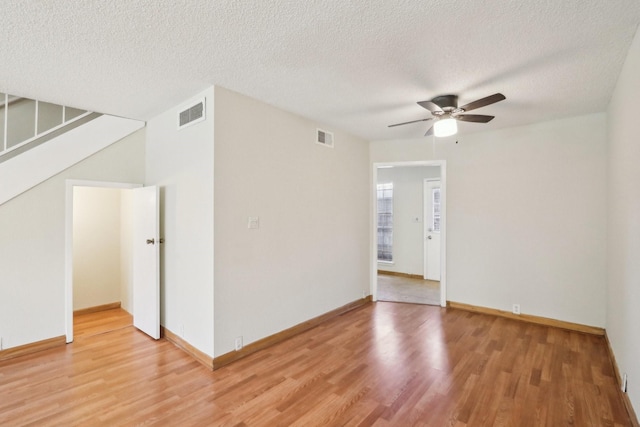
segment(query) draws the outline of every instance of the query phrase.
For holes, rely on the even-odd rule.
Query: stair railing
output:
[[[37,146],[56,136],[91,120],[100,114],[74,108],[11,95],[0,93],[0,163],[16,156],[21,153]]]

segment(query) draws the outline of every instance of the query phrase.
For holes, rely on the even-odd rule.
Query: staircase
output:
[[[73,108],[0,93],[0,205],[67,168],[143,127],[144,122],[90,112]]]

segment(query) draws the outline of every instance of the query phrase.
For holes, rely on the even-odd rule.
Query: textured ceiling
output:
[[[461,123],[461,133],[525,124],[605,110],[631,41],[640,21],[640,0],[486,0],[427,0],[317,1],[281,0],[265,1],[157,0],[3,0],[0,5],[0,91],[125,117],[146,120],[212,84],[222,86],[368,139],[411,138],[425,134],[425,122],[389,129],[386,125],[430,116],[415,102],[450,93],[460,95],[460,105],[500,91],[508,100],[476,111],[480,114],[494,114],[498,117],[489,124]]]

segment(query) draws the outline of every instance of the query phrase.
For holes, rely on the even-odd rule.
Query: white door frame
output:
[[[73,199],[74,187],[78,186],[85,187],[129,189],[142,187],[142,184],[83,180],[72,180],[66,180],[65,209],[65,307],[64,311],[65,319],[65,324],[66,342],[70,344],[73,340]]]
[[[441,235],[440,246],[441,254],[440,265],[441,269],[440,292],[440,306],[446,307],[447,298],[446,297],[446,160],[434,160],[432,161],[383,162],[377,162],[372,164],[372,182],[370,195],[371,205],[371,218],[372,228],[370,244],[370,290],[373,301],[377,301],[377,272],[378,268],[377,255],[377,229],[378,225],[377,220],[377,171],[378,167],[405,167],[428,166],[440,166],[441,195]]]

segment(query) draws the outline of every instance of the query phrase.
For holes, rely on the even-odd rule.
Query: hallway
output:
[[[381,301],[398,302],[435,305],[440,305],[440,282],[400,276],[384,274],[378,274],[378,290],[377,299]]]

